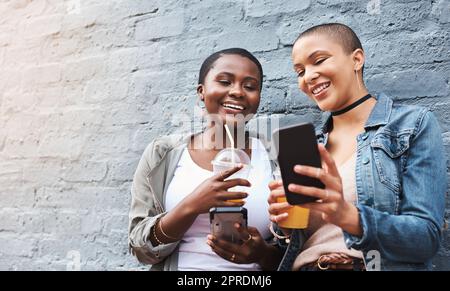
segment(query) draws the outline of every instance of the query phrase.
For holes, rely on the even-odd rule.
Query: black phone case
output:
[[[247,225],[247,209],[243,207],[216,207],[210,209],[210,215],[211,233],[218,238],[223,239],[230,242],[240,244],[242,243],[242,239],[241,235],[235,227],[234,225],[236,222],[242,224],[246,229]]]
[[[304,123],[281,128],[273,132],[273,139],[282,178],[287,201],[292,205],[302,204],[315,201],[317,198],[290,192],[287,186],[292,183],[295,184],[320,188],[324,189],[324,185],[320,180],[295,173],[293,169],[295,165],[304,165],[321,168],[321,160],[317,145],[317,141],[313,124],[308,123]]]

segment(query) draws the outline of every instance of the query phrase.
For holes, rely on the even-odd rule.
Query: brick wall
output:
[[[290,58],[291,44],[301,30],[323,22],[344,22],[356,30],[367,53],[366,80],[371,92],[384,91],[402,102],[428,106],[435,112],[441,124],[447,152],[450,153],[450,91],[449,87],[450,55],[450,0],[352,1],[320,0],[316,1],[274,0],[202,0],[182,1],[168,0],[104,1],[82,0],[2,0],[0,6],[0,270],[55,270],[78,269],[77,260],[82,270],[124,270],[144,268],[127,254],[127,218],[130,199],[129,190],[135,168],[146,145],[156,136],[184,129],[174,121],[183,116],[192,117],[195,100],[195,87],[202,60],[216,50],[236,46],[243,47],[255,53],[263,65],[266,74],[260,114],[278,114],[284,123],[305,119],[319,121],[320,115],[313,105],[297,88]],[[435,260],[436,269],[450,270],[450,232],[446,231],[444,244]],[[450,215],[450,201],[446,211]]]

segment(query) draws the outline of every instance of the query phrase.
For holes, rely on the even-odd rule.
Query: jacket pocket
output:
[[[413,130],[406,130],[394,132],[384,130],[376,134],[371,142],[371,146],[377,171],[381,182],[392,190],[397,194],[401,194],[401,174],[403,170],[404,155],[410,147],[410,141]]]

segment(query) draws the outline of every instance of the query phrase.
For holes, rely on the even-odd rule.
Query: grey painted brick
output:
[[[122,181],[120,182],[130,181],[133,177],[133,173],[136,168],[137,165],[140,157],[136,157],[132,159],[130,158],[129,158],[125,160],[123,158],[121,159],[111,159],[108,163],[108,167],[109,169],[108,174],[110,179],[114,181]]]
[[[0,47],[3,48],[9,45],[11,41],[12,37],[10,34],[6,33],[6,31],[2,31],[4,32],[0,33]]]
[[[53,233],[57,233],[55,216],[58,210],[54,209],[47,209],[30,208],[26,209],[23,209],[23,213],[20,214],[19,218],[21,226],[16,233],[24,233],[28,234],[41,235]]]
[[[96,20],[100,15],[97,13],[90,13],[86,6],[80,6],[81,10],[73,13],[65,13],[64,16],[62,25],[64,30],[60,33],[66,34],[77,33],[79,29],[81,31],[85,29],[90,27],[95,26]]]
[[[449,107],[450,109],[450,102],[438,102],[432,106],[428,106],[435,115],[439,122],[442,130],[443,130],[445,138],[447,135],[445,134],[449,134],[450,128],[450,113],[448,109]]]
[[[117,242],[124,241],[126,242],[126,236],[128,224],[128,214],[126,213],[109,213],[111,214],[107,217],[106,217],[103,225],[104,227],[104,233],[108,235],[108,240],[109,238],[110,240],[109,235],[111,232],[117,232],[123,234],[122,236],[117,238]]]
[[[61,65],[57,64],[52,64],[50,65],[46,65],[42,66],[32,67],[24,71],[24,74],[22,80],[22,86],[24,87],[32,85],[40,85],[59,82],[61,79],[62,73],[62,69]]]
[[[37,188],[57,184],[61,179],[61,172],[62,162],[57,159],[40,158],[34,162],[29,161],[23,162],[23,174],[20,180],[24,184]]]
[[[135,125],[147,122],[154,111],[143,103],[139,102],[129,102],[121,104],[120,103],[111,108],[109,112],[104,114],[104,126],[111,126],[113,127],[118,126]],[[135,128],[130,128],[132,131]]]
[[[31,235],[38,236],[39,239],[45,235],[56,232],[56,229],[53,223],[54,219],[55,210],[50,211],[46,211],[41,209],[33,208],[26,208],[22,209],[23,213],[19,214],[19,222],[21,226],[17,231],[18,234],[27,235]]]
[[[443,254],[439,256],[439,254],[433,261],[433,266],[436,270],[449,271],[450,269],[448,265],[448,263],[450,260],[450,255],[448,254],[443,255]],[[448,237],[447,238],[448,240]]]
[[[107,212],[103,215],[99,215],[99,211],[94,213],[90,213],[84,216],[82,221],[81,222],[81,226],[80,233],[83,234],[90,234],[95,235],[101,233],[103,228],[104,228],[104,222],[107,216],[109,216]],[[121,225],[125,228],[126,226]]]
[[[300,32],[297,25],[293,25],[294,21],[286,21],[281,24],[276,32],[281,44],[289,46],[293,45],[294,42],[297,38]]]
[[[2,186],[1,192],[0,193],[6,193],[7,191],[7,186],[11,186],[13,185],[14,181],[18,181],[22,179],[23,173],[23,163],[14,160],[8,161],[4,161],[2,160],[0,164],[0,183]],[[8,183],[12,184],[8,185]]]
[[[107,165],[105,162],[87,161],[82,161],[80,162],[72,162],[64,163],[62,169],[63,173],[62,177],[65,181],[72,182],[89,182],[100,181],[105,178],[107,171]]]
[[[261,103],[260,102],[259,112],[267,112],[276,113],[285,112],[286,110],[286,101],[285,97],[286,93],[284,89],[280,88],[273,87],[263,88]]]
[[[246,31],[236,31],[219,35],[215,45],[215,48],[218,50],[233,47],[241,47],[253,52],[266,51],[270,51],[276,49],[278,45],[279,40],[274,31],[266,30],[256,30],[254,34],[250,34]]]
[[[7,206],[2,208],[0,212],[0,233],[3,232],[14,232],[21,228],[20,217],[20,213],[21,213],[18,209],[14,208],[10,208]],[[8,195],[13,195],[10,193],[8,193]],[[1,240],[1,235],[0,237],[0,242]]]
[[[18,175],[11,175],[9,176],[1,174],[0,179],[0,185],[2,185],[0,192],[0,201],[2,201],[2,208],[11,208],[20,209],[29,207],[33,207],[34,203],[34,198],[33,194],[36,190],[36,188],[29,185],[25,186],[17,187],[18,181],[21,181],[22,177],[21,171]],[[2,221],[0,222],[5,228],[6,222]]]
[[[2,234],[0,237],[0,253],[3,257],[3,255],[22,258],[24,257],[31,258],[35,252],[37,247],[37,240],[35,239],[22,237],[21,239],[17,239],[16,237],[9,235]]]
[[[37,93],[27,92],[22,92],[20,93],[14,90],[5,92],[3,99],[3,108],[7,111],[18,112],[22,112],[33,111],[36,106],[40,105],[41,102],[47,98]]]
[[[159,41],[154,43],[151,43],[144,46],[140,46],[140,47],[137,53],[137,61],[138,59],[137,65],[139,70],[150,68],[161,65],[163,63],[162,54],[165,50],[171,51],[170,43],[166,48],[166,43],[164,46],[164,50],[162,50],[162,45]],[[179,49],[182,46],[176,46],[176,42],[171,46],[177,48],[175,53],[174,59],[181,53]],[[170,57],[168,61],[170,61]]]
[[[0,46],[0,65],[3,65],[4,63],[5,58],[5,54],[6,48],[5,47],[1,47],[1,44]]]
[[[14,91],[19,90],[21,83],[22,71],[21,71],[14,67],[9,67],[5,61],[4,66],[9,68],[5,69],[0,72],[1,82],[3,90],[1,91],[4,93],[10,91],[8,90]],[[2,93],[0,96],[3,95]]]
[[[192,2],[184,8],[185,14],[186,26],[189,27],[189,32],[199,31],[212,33],[216,33],[222,31],[237,31],[245,27],[245,25],[242,21],[244,14],[244,8],[243,1],[237,1],[233,0],[227,1],[221,1],[207,0],[205,1],[198,1]]]
[[[283,1],[282,4],[276,1],[265,0],[261,1],[255,0],[248,0],[246,8],[246,16],[253,17],[267,17],[268,15],[275,14],[291,13],[293,14],[302,13],[302,11],[308,8],[311,4],[311,0],[299,1],[293,0]]]
[[[175,70],[175,73],[166,66],[164,69],[156,71],[146,72],[140,72],[135,74],[136,81],[137,85],[149,87],[149,93],[154,95],[171,92],[174,88],[178,88],[187,84],[182,82],[186,79],[183,80],[183,72]],[[146,98],[151,97],[149,96],[145,96]],[[175,68],[176,64],[172,67]]]
[[[40,53],[40,58],[42,62],[47,63],[56,62],[62,58],[71,58],[78,55],[82,52],[85,47],[84,42],[80,42],[79,36],[75,36],[71,34],[62,36],[61,38],[52,38],[46,39],[44,43],[41,45],[42,49]]]
[[[83,102],[86,104],[102,104],[106,102],[121,102],[130,97],[128,95],[130,84],[130,77],[121,77],[123,78],[105,79],[107,80],[98,78],[87,81],[83,91]]]
[[[52,132],[48,132],[43,138],[40,142],[38,147],[30,146],[30,152],[40,156],[47,157],[54,157],[74,159],[78,157],[81,153],[83,146],[85,142],[83,138],[76,132],[60,132],[56,133]]]
[[[36,136],[31,135],[24,138],[18,138],[20,139],[12,138],[7,137],[4,143],[4,154],[9,158],[19,158],[23,157],[27,158],[34,157],[38,156],[39,140]]]
[[[134,152],[142,153],[148,144],[155,138],[159,136],[164,132],[164,127],[163,129],[162,125],[156,125],[154,122],[153,126],[149,127],[145,125],[143,126],[139,126],[138,130],[135,133],[133,137],[133,143],[132,148]]]
[[[34,199],[35,207],[42,209],[67,209],[78,210],[82,209],[97,212],[101,210],[107,211],[115,209],[121,209],[128,206],[130,183],[123,183],[122,185],[113,187],[107,187],[87,185],[78,185],[68,184],[72,186],[60,185],[41,187],[37,188]]]
[[[37,37],[46,35],[59,33],[61,31],[63,15],[61,14],[59,15],[46,16],[37,18],[32,18],[26,21],[25,28],[23,33],[25,37]]]
[[[45,260],[57,261],[66,260],[67,252],[71,250],[61,240],[54,237],[45,237],[40,240],[37,251],[37,256],[40,260],[47,259]]]
[[[290,49],[280,49],[282,50],[273,51],[260,55],[259,59],[262,65],[265,72],[266,79],[267,81],[274,80],[282,79],[287,77],[291,74],[294,74],[292,62],[290,58]]]
[[[446,24],[450,23],[450,4],[448,0],[439,0],[433,4],[432,13],[439,21],[442,24]]]
[[[395,67],[414,64],[433,63],[438,64],[442,62],[449,61],[450,41],[450,35],[448,31],[443,31],[438,29],[425,32],[421,31],[409,33],[401,32],[394,32],[387,37],[370,39],[363,45],[367,55],[367,63],[371,66],[378,66],[382,69],[388,66]],[[402,43],[399,45],[396,39],[400,39]],[[410,56],[416,56],[413,58]]]
[[[305,94],[299,90],[298,85],[292,85],[288,87],[286,100],[288,108],[291,110],[293,110],[297,109],[301,107],[311,107],[316,106],[314,102]]]
[[[142,41],[146,41],[158,38],[176,36],[182,33],[184,28],[183,24],[184,22],[184,15],[183,11],[162,16],[151,18],[137,23],[135,33],[136,40]]]
[[[108,75],[116,77],[121,77],[126,76],[131,73],[137,70],[137,56],[139,49],[137,48],[125,48],[116,50],[112,53],[110,55],[107,61],[107,69]]]
[[[62,98],[62,93],[64,89],[60,84],[55,86],[51,86],[40,88],[26,95],[29,96],[33,96],[32,98],[36,99],[36,107],[43,111],[47,111],[51,109],[57,108],[58,106],[62,106],[72,104],[73,101],[67,100],[67,98]]]
[[[302,31],[307,29],[312,26],[328,22],[336,22],[347,23],[347,24],[355,22],[357,18],[353,13],[338,14],[335,9],[320,6],[314,9],[320,10],[321,12],[316,14],[312,18],[308,12],[302,13],[298,15],[288,16],[284,22],[279,24],[281,25],[277,28],[277,33],[280,38],[280,42],[285,45],[292,45],[295,40]],[[354,28],[357,33],[360,26],[355,25]],[[316,6],[315,2],[313,2],[312,5]]]
[[[105,127],[103,132],[94,132],[89,133],[86,137],[86,141],[83,148],[82,152],[83,156],[92,157],[96,157],[101,159],[105,159],[109,157],[113,154],[124,153],[128,151],[131,147],[132,138],[136,129],[128,128],[128,126],[114,126],[112,127]],[[101,152],[98,150],[101,149]]]
[[[428,96],[443,96],[447,95],[449,90],[448,75],[446,72],[435,70],[419,70],[416,69],[412,70],[406,70],[394,72],[386,72],[382,74],[376,75],[366,78],[367,82],[367,85],[370,89],[375,88],[382,90],[396,98],[408,98]],[[416,86],[411,86],[412,83]]]
[[[442,134],[443,138],[444,145],[449,146],[450,146],[450,132],[446,132]]]
[[[50,233],[63,236],[69,232],[75,234],[81,233],[81,226],[83,218],[86,214],[86,210],[81,210],[78,209],[74,210],[61,210],[53,212],[47,212],[54,215],[45,215],[42,223],[44,228],[44,232]]]
[[[360,18],[360,22],[366,22],[367,26],[361,26],[367,31],[363,34],[377,35],[381,35],[399,30],[410,31],[418,31],[424,26],[428,24],[427,19],[431,10],[431,1],[413,1],[405,3],[401,3],[400,1],[385,1],[380,6],[380,14],[375,14],[368,18]]]
[[[161,1],[157,0],[152,1],[142,0],[136,0],[134,1],[121,1],[117,3],[116,10],[121,16],[129,18],[138,16],[156,14],[160,14]]]
[[[74,62],[66,63],[64,67],[62,76],[63,82],[79,82],[88,80],[92,79],[95,75],[104,75],[103,71],[104,72],[107,68],[105,64],[106,60],[104,56],[95,56],[75,61]],[[108,69],[112,69],[109,66]]]
[[[145,54],[143,62],[151,64],[163,64],[184,62],[188,60],[199,60],[198,63],[202,61],[214,51],[211,41],[211,36],[205,37],[197,37],[185,40],[176,39],[170,42],[160,44],[158,47],[154,46]]]

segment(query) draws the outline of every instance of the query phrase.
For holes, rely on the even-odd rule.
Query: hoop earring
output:
[[[203,117],[206,116],[206,107],[204,103],[204,101],[199,98],[197,98],[195,105],[195,107],[194,112],[198,112],[202,118]]]
[[[204,101],[199,98],[197,98],[196,102],[196,106],[203,110],[205,110],[205,106]]]
[[[360,90],[362,90],[361,83],[359,79],[359,78],[357,70],[354,70],[356,77],[357,82]]]

